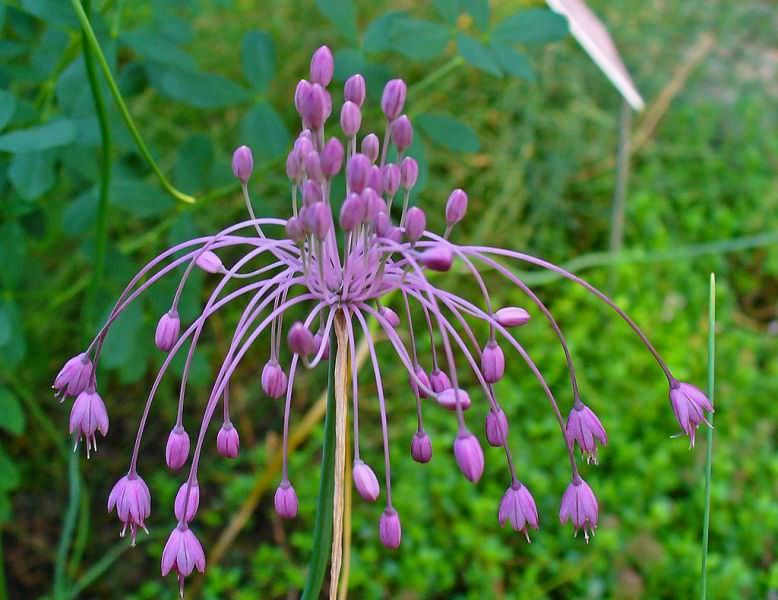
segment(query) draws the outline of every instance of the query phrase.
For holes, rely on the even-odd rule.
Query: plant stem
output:
[[[409,87],[409,91],[414,94],[418,94],[418,92],[425,89],[464,63],[464,61],[460,55],[457,55],[437,69],[419,81]]]
[[[619,122],[619,138],[617,154],[616,183],[612,204],[612,209],[610,239],[610,253],[616,255],[622,250],[623,240],[625,206],[627,193],[630,162],[630,133],[632,117],[632,109],[625,99],[622,103]],[[615,287],[616,271],[615,267],[610,274],[611,288]]]
[[[713,418],[713,413],[708,413],[707,417],[710,424],[706,433],[706,454],[704,503],[705,501],[702,541],[701,582],[701,600],[707,600],[707,567],[710,519],[710,487],[712,475]],[[715,274],[711,272],[710,279],[709,304],[709,329],[708,352],[708,395],[710,402],[714,403],[715,381],[715,323],[716,319],[715,298],[716,289]]]
[[[65,576],[65,572],[70,544],[72,539],[75,525],[78,514],[80,489],[81,485],[77,453],[73,452],[69,457],[68,465],[69,485],[69,497],[56,557],[54,576],[53,597],[58,600],[67,598]]]
[[[337,351],[335,361],[335,394],[336,418],[335,437],[336,443],[334,473],[333,508],[333,535],[331,557],[330,598],[337,598],[338,588],[342,566],[343,550],[344,490],[346,486],[345,479],[346,448],[349,374],[348,365],[348,341],[343,312],[339,312],[335,317],[334,328],[337,341]]]
[[[85,47],[90,46],[102,70],[112,94],[124,121],[141,154],[157,177],[163,188],[176,199],[189,203],[195,203],[195,198],[176,189],[167,179],[155,161],[140,134],[129,112],[103,52],[92,27],[88,16],[79,0],[70,0],[82,28],[86,41]]]

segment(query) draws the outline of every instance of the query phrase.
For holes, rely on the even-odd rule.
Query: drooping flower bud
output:
[[[164,577],[172,571],[177,574],[179,582],[181,599],[184,597],[184,583],[185,577],[189,576],[195,568],[201,573],[205,571],[206,561],[204,551],[198,539],[186,524],[179,524],[171,533],[163,549],[161,560],[161,571]]]
[[[451,411],[455,411],[457,407],[457,402],[458,400],[462,410],[468,410],[471,405],[471,400],[468,393],[464,390],[450,387],[437,394],[438,395],[436,399],[439,405]]]
[[[321,185],[309,179],[303,185],[302,191],[303,205],[309,207],[317,203],[322,202],[322,194]]]
[[[361,108],[365,99],[366,93],[365,78],[360,74],[355,74],[347,79],[344,85],[344,96],[345,100],[353,103]]]
[[[339,221],[342,229],[347,232],[351,232],[364,220],[365,212],[365,202],[360,194],[351,193],[341,207],[340,217]]]
[[[584,529],[584,534],[587,544],[589,539],[589,533],[594,533],[598,523],[598,502],[591,488],[580,476],[576,476],[567,488],[562,498],[559,516],[562,525],[571,520],[576,534],[580,529]]]
[[[400,520],[396,510],[389,507],[385,509],[380,518],[379,525],[379,537],[382,544],[389,549],[395,549],[400,546],[402,534]]]
[[[412,377],[409,377],[409,381],[411,388],[415,394],[422,398],[427,398],[428,396],[427,392],[417,383],[417,378],[427,389],[431,389],[431,384],[428,376],[425,370],[420,365],[416,364],[414,367],[414,374],[416,378]]]
[[[107,434],[109,426],[109,421],[105,405],[102,399],[92,387],[88,387],[77,396],[70,413],[69,428],[70,433],[75,435],[78,443],[83,436],[86,442],[87,459],[89,458],[92,449],[96,452],[96,432],[100,432],[104,438]]]
[[[55,390],[55,396],[59,397],[62,402],[66,396],[76,397],[85,390],[89,384],[93,370],[93,365],[89,357],[86,353],[82,353],[69,359],[61,369],[55,378],[52,388]]]
[[[274,506],[277,513],[281,518],[288,519],[292,519],[297,516],[299,503],[295,490],[291,483],[287,481],[282,481],[275,493],[274,500]]]
[[[305,126],[314,129],[320,129],[323,125],[326,118],[326,106],[327,100],[325,91],[321,85],[314,83],[305,88],[302,93],[301,102],[301,114]]]
[[[361,126],[361,111],[358,105],[350,101],[346,101],[341,108],[340,121],[341,128],[344,134],[348,138],[353,138],[359,130]]]
[[[388,82],[384,88],[381,101],[381,107],[382,111],[390,122],[396,119],[402,112],[406,98],[407,90],[405,82],[401,79],[393,79]]]
[[[431,270],[442,272],[448,271],[451,267],[453,260],[453,255],[451,250],[447,247],[440,245],[425,250],[418,255],[418,262]]]
[[[382,170],[383,184],[383,189],[390,197],[395,195],[399,188],[401,175],[400,168],[399,166],[393,163],[385,164]]]
[[[467,193],[460,189],[454,189],[451,193],[448,199],[445,213],[447,226],[451,227],[461,221],[464,217],[467,209],[468,201]]]
[[[381,168],[376,165],[373,165],[370,170],[368,177],[367,187],[373,189],[377,194],[381,195],[383,192],[383,176]]]
[[[239,453],[239,448],[240,444],[238,430],[229,422],[225,422],[220,429],[217,435],[217,450],[220,455],[224,457],[233,459],[237,457]]]
[[[506,491],[499,505],[498,518],[500,525],[503,526],[509,521],[515,531],[523,532],[528,542],[530,541],[529,535],[527,530],[528,526],[538,530],[539,522],[538,514],[535,502],[529,490],[517,480]]]
[[[393,143],[397,146],[398,151],[402,152],[412,144],[413,136],[413,129],[410,120],[406,115],[403,115],[391,122],[391,135]]]
[[[261,383],[264,393],[270,397],[276,399],[283,397],[287,390],[287,377],[284,371],[276,360],[272,359],[264,365],[261,377]]]
[[[428,435],[425,431],[421,430],[414,435],[411,445],[411,454],[413,459],[417,462],[422,463],[426,463],[430,461],[432,456],[432,448],[431,441]]]
[[[418,207],[411,207],[406,214],[405,233],[406,238],[412,243],[415,243],[424,233],[426,226],[426,217],[424,211]]]
[[[253,169],[253,154],[248,146],[242,145],[235,149],[232,158],[232,170],[235,177],[245,184],[251,176]]]
[[[285,228],[286,235],[289,239],[298,244],[304,243],[305,236],[304,225],[302,221],[299,217],[290,217],[287,221]]]
[[[158,323],[155,334],[155,343],[158,348],[164,352],[169,352],[173,347],[178,339],[180,331],[180,319],[177,310],[172,309],[161,317]]]
[[[372,468],[361,460],[355,460],[352,473],[355,486],[358,492],[363,499],[372,502],[376,500],[380,493],[380,486],[376,476]]]
[[[490,340],[483,349],[481,356],[481,368],[484,379],[487,383],[496,383],[503,377],[505,368],[505,358],[502,350],[495,340]]]
[[[476,437],[468,431],[462,431],[457,436],[454,443],[454,452],[457,463],[460,469],[467,479],[474,483],[478,482],[483,473],[484,465],[484,457],[482,449]]]
[[[713,412],[714,408],[707,396],[698,388],[688,383],[674,381],[671,385],[669,395],[672,408],[677,420],[685,434],[689,436],[692,448],[695,443],[695,433],[701,422],[711,426],[705,415],[704,411]]]
[[[166,465],[172,470],[176,470],[182,467],[187,461],[190,448],[190,439],[185,429],[181,426],[177,425],[171,431],[168,437],[166,448]]]
[[[289,331],[287,339],[288,345],[292,352],[304,356],[310,355],[317,349],[315,343],[313,334],[310,331],[303,323],[298,321],[292,325]]]
[[[485,424],[485,430],[487,439],[490,445],[496,447],[503,446],[507,440],[508,430],[508,424],[507,417],[500,407],[496,412],[491,408],[487,414]]]
[[[380,146],[379,138],[373,133],[371,133],[363,138],[361,146],[361,151],[369,160],[372,165],[377,159],[379,154]]]
[[[386,321],[392,328],[396,328],[400,323],[400,319],[396,312],[392,309],[386,306],[380,306],[379,313]]]
[[[123,526],[119,536],[123,537],[129,527],[132,546],[135,546],[138,527],[147,532],[145,524],[145,520],[149,517],[151,510],[151,495],[148,487],[142,478],[135,473],[131,473],[121,478],[113,487],[109,495],[107,507],[109,513],[116,509],[117,515]]]
[[[174,511],[175,517],[181,521],[190,522],[194,517],[199,509],[200,495],[200,489],[197,480],[192,482],[191,487],[186,481],[181,485],[176,495],[174,503]],[[188,492],[186,488],[190,488]]]
[[[504,327],[513,327],[525,325],[530,319],[530,315],[525,309],[517,307],[505,307],[498,310],[494,315],[495,320]]]
[[[324,182],[324,178],[319,153],[315,151],[311,151],[305,156],[304,163],[305,171],[309,179],[320,184]]]
[[[331,230],[332,222],[331,212],[328,206],[324,202],[320,202],[308,208],[310,219],[310,228],[312,233],[319,241],[323,241]]]
[[[357,193],[361,193],[367,186],[371,165],[370,160],[364,154],[356,153],[348,161],[346,172],[348,184],[351,191]]]
[[[321,359],[324,360],[329,360],[330,354],[330,343],[329,339],[325,339],[321,332],[317,332],[314,336],[314,341],[316,349],[316,353],[322,350]]]
[[[313,53],[310,65],[310,71],[311,81],[324,87],[328,86],[332,79],[334,71],[334,61],[332,53],[328,47],[325,45],[320,47]]]
[[[332,137],[325,145],[320,156],[321,171],[326,178],[330,179],[336,175],[340,170],[342,165],[344,154],[343,147],[339,139]]]
[[[596,440],[604,447],[607,443],[607,435],[599,419],[591,409],[579,401],[570,412],[567,421],[565,431],[568,444],[572,447],[576,442],[588,463],[592,462],[597,463],[596,449]]]
[[[400,182],[401,186],[406,190],[410,190],[417,183],[419,169],[416,160],[411,157],[405,157],[400,164],[400,171],[401,175]]]
[[[311,83],[304,79],[299,81],[296,87],[294,97],[294,103],[299,115],[303,118],[303,97],[311,87]]]
[[[209,250],[206,250],[198,255],[195,262],[197,266],[206,272],[214,274],[224,272],[224,267],[222,261],[215,253]]]
[[[439,394],[445,390],[451,388],[452,386],[451,382],[447,374],[443,371],[439,369],[435,369],[430,374],[430,381],[432,390]]]

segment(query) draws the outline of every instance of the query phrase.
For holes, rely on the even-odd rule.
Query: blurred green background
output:
[[[363,123],[379,124],[375,101],[385,79],[400,75],[411,84],[407,106],[418,132],[412,153],[422,162],[423,184],[415,198],[438,229],[449,190],[461,186],[471,194],[470,213],[455,239],[524,250],[572,266],[609,292],[644,328],[680,378],[705,386],[708,275],[718,275],[718,380],[709,572],[711,598],[774,598],[778,591],[778,457],[776,453],[778,297],[778,10],[770,0],[656,2],[590,0],[607,23],[648,105],[632,122],[634,147],[624,223],[624,255],[608,259],[621,99],[576,43],[537,2],[458,0],[375,2],[277,0],[95,1],[93,21],[128,106],[152,152],[177,187],[199,198],[188,206],[167,196],[140,157],[104,86],[114,140],[107,265],[92,296],[100,138],[72,6],[64,0],[5,0],[0,9],[0,528],[6,597],[174,598],[178,585],[159,576],[161,546],[173,522],[172,499],[183,475],[166,472],[163,446],[175,415],[176,381],[164,383],[144,443],[140,466],[154,496],[149,535],[131,552],[104,506],[110,487],[125,471],[140,409],[161,357],[152,344],[156,319],[168,305],[175,281],[161,285],[120,319],[108,341],[99,384],[111,417],[111,432],[91,461],[71,460],[67,426],[69,406],[56,404],[50,384],[63,360],[78,352],[135,270],[172,242],[219,229],[242,218],[244,209],[229,168],[230,151],[240,143],[251,144],[258,164],[250,186],[258,214],[287,215],[289,191],[282,164],[298,124],[291,97],[314,49],[325,42],[336,52],[338,82],[359,68],[366,74],[373,107]],[[450,452],[452,415],[426,411],[435,455],[430,465],[413,464],[407,449],[415,426],[415,406],[404,376],[386,347],[381,356],[389,392],[394,494],[404,529],[400,551],[385,551],[376,535],[381,506],[354,501],[350,590],[352,598],[684,598],[698,594],[703,502],[704,435],[693,452],[678,438],[662,374],[629,329],[583,290],[566,282],[527,274],[570,338],[584,399],[597,411],[610,435],[599,465],[582,469],[601,501],[601,526],[589,546],[557,522],[558,503],[569,476],[556,424],[536,383],[522,364],[513,359],[497,391],[512,423],[510,437],[521,475],[535,495],[542,521],[531,542],[497,524],[497,504],[508,482],[499,451],[488,448],[486,474],[476,487],[461,478]],[[249,502],[280,442],[281,409],[262,395],[258,379],[266,348],[260,344],[233,384],[234,417],[242,439],[241,457],[227,464],[209,447],[199,475],[204,498],[196,528],[208,553],[242,507],[249,517],[202,580],[187,582],[205,598],[295,598],[302,584],[311,546],[321,435],[318,425],[292,456],[291,471],[301,502],[300,516],[287,524],[276,517],[269,494]],[[185,423],[193,431],[238,309],[215,320],[197,356]],[[565,407],[569,397],[562,353],[539,318],[520,335]],[[325,380],[323,369],[301,377],[294,403],[294,424],[313,406]],[[378,413],[367,404],[363,413],[362,451],[370,464],[381,464]],[[186,292],[181,316],[192,319],[211,284],[198,274]],[[528,303],[490,278],[498,303]],[[475,429],[486,409],[477,402],[469,418]],[[439,282],[466,291],[451,275]]]

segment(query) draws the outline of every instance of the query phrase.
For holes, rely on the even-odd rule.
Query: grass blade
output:
[[[702,542],[701,579],[701,600],[707,600],[707,571],[709,536],[710,514],[710,487],[712,470],[713,414],[709,412],[707,416],[711,426],[706,431],[706,453],[704,503],[705,501]],[[710,279],[709,304],[709,330],[708,353],[708,396],[711,402],[714,403],[715,371],[715,289],[716,285],[715,274],[711,272]]]

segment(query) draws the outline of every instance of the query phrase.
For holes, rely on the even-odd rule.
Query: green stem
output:
[[[57,600],[67,598],[65,569],[67,562],[68,554],[73,535],[79,508],[79,498],[81,485],[77,453],[74,452],[70,454],[68,465],[69,483],[69,497],[56,557],[54,576],[53,596]]]
[[[321,472],[316,517],[313,534],[313,546],[306,583],[300,600],[314,600],[319,599],[330,555],[333,526],[333,497],[334,485],[335,435],[335,416],[336,409],[335,386],[335,358],[332,354],[329,360],[328,379],[328,391],[327,406],[324,427],[324,439],[322,449]],[[334,350],[337,346],[337,340],[333,329],[330,339],[330,347]]]
[[[459,54],[451,59],[446,63],[419,81],[409,87],[409,91],[415,94],[427,88],[440,79],[464,63],[463,59]]]
[[[176,199],[190,203],[195,203],[195,198],[176,189],[167,179],[152,156],[141,136],[132,118],[126,105],[92,27],[88,16],[79,0],[70,0],[81,26],[87,42],[84,47],[91,47],[107,81],[108,85],[125,123],[139,150],[143,157],[157,177],[164,189]]]
[[[4,567],[4,563],[2,547],[2,531],[0,531],[0,600],[6,600],[8,596],[7,595],[5,576]]]
[[[713,418],[713,413],[708,413],[709,426],[706,433],[706,453],[704,503],[705,501],[702,541],[701,584],[701,600],[707,600],[707,570],[710,515],[710,487],[712,475]],[[709,306],[708,372],[708,395],[710,402],[714,403],[715,381],[715,323],[716,319],[715,308],[715,291],[716,287],[715,274],[711,272],[710,279]]]

